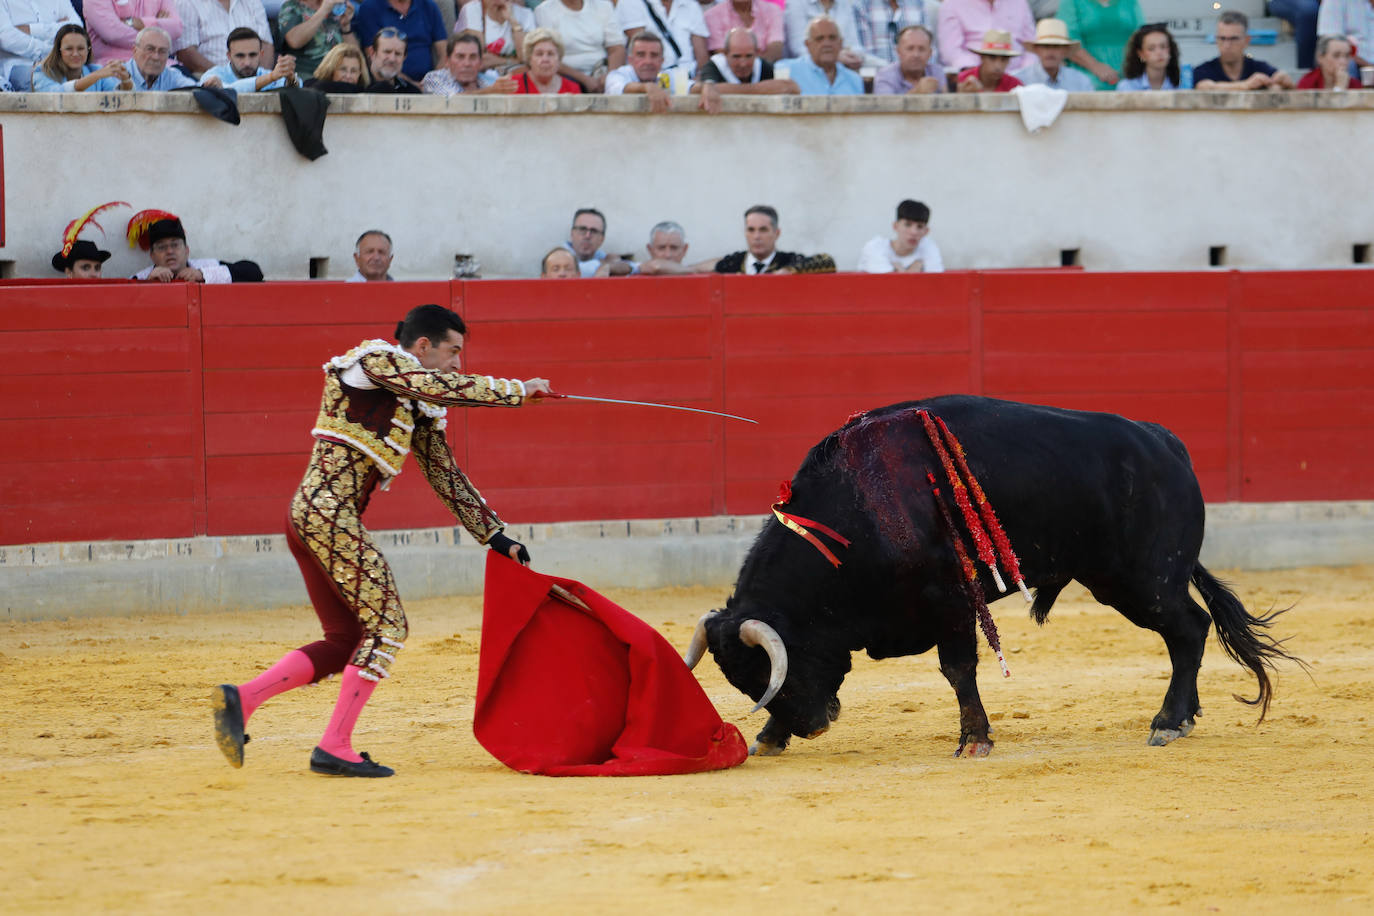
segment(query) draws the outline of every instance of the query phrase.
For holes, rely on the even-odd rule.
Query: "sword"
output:
[[[666,409],[704,414],[751,423],[758,424],[757,420],[717,411],[669,404],[588,396],[582,396],[550,392],[542,397],[554,399],[565,399]]]

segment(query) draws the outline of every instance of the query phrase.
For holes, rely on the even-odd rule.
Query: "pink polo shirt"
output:
[[[1035,38],[1035,22],[1026,0],[943,0],[938,13],[938,45],[941,61],[947,69],[955,68],[962,70],[979,63],[978,55],[971,49],[981,46],[984,33],[992,28],[1010,32],[1018,50],[1024,50],[1024,45]],[[1023,53],[1010,62],[1009,71],[1019,69],[1036,59],[1030,53]]]
[[[754,22],[751,30],[757,39],[761,51],[771,43],[784,41],[784,28],[782,8],[770,0],[753,0],[752,11]],[[704,12],[704,19],[709,31],[708,48],[713,52],[721,50],[729,30],[745,25],[735,11],[731,0],[723,0]]]

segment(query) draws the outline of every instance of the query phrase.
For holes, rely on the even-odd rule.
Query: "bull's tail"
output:
[[[1259,721],[1263,721],[1273,694],[1269,673],[1280,659],[1293,662],[1307,669],[1305,663],[1282,649],[1283,640],[1276,640],[1266,632],[1276,618],[1289,608],[1282,609],[1257,617],[1250,614],[1232,590],[1223,582],[1217,579],[1198,562],[1190,579],[1200,593],[1214,622],[1219,642],[1230,657],[1253,672],[1258,680],[1258,696],[1249,700],[1235,694],[1235,699],[1248,705],[1259,707]]]

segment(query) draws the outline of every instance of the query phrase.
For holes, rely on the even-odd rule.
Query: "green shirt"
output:
[[[1122,71],[1125,49],[1133,32],[1144,22],[1138,0],[1110,0],[1105,6],[1097,0],[1061,0],[1057,14],[1066,24],[1070,37],[1081,42],[1084,49],[1100,62],[1117,70]],[[1112,90],[1112,86],[1104,83],[1089,73],[1097,90]]]
[[[278,13],[278,23],[286,53],[294,54],[296,61],[296,71],[301,84],[311,78],[328,51],[344,39],[338,19],[331,14],[324,21],[311,40],[301,49],[294,49],[283,39],[287,32],[312,16],[315,11],[299,0],[285,0]],[[320,0],[321,3],[333,4],[336,0]]]

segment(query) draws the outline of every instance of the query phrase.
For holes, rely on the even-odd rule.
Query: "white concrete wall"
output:
[[[1353,245],[1374,243],[1374,217],[1362,178],[1374,137],[1374,92],[1249,94],[1165,93],[1075,96],[1053,127],[1033,136],[1024,129],[1013,97],[742,99],[718,117],[693,111],[688,99],[667,115],[647,115],[636,98],[476,98],[334,97],[324,133],[329,155],[310,163],[290,146],[274,96],[242,99],[243,124],[232,127],[200,113],[186,94],[0,95],[5,181],[5,242],[0,254],[14,276],[53,276],[49,262],[68,220],[111,198],[177,212],[187,224],[193,256],[257,259],[271,279],[304,279],[311,257],[328,257],[330,280],[351,275],[353,240],[364,227],[384,227],[396,240],[395,276],[412,279],[449,277],[455,253],[474,253],[488,276],[534,276],[541,253],[564,239],[575,207],[595,205],[609,216],[608,251],[641,253],[651,224],[671,218],[687,227],[693,260],[742,248],[742,210],[762,201],[780,209],[784,249],[831,252],[842,269],[852,269],[864,241],[889,229],[896,201],[914,196],[933,207],[932,228],[950,269],[1058,265],[1061,249],[1077,248],[1087,269],[1206,268],[1209,246],[1225,246],[1228,267],[1312,268],[1350,266]],[[129,210],[108,219],[109,275],[128,275],[148,262],[121,239]]]

